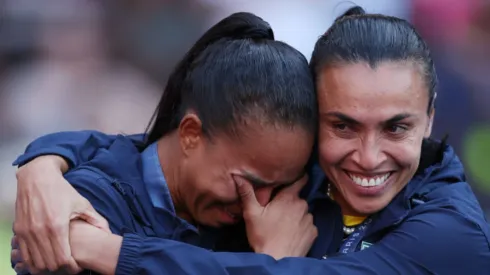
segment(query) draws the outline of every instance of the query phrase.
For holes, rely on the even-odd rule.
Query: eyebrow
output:
[[[398,114],[389,119],[384,122],[385,125],[390,125],[410,117],[412,116],[412,114],[406,113],[400,113],[402,114]]]
[[[306,171],[301,172],[294,180],[290,181],[268,181],[264,180],[257,176],[249,172],[244,171],[242,175],[236,175],[242,177],[249,181],[254,187],[258,188],[270,186],[286,186],[291,185],[298,181],[300,179],[305,175]]]
[[[323,115],[325,116],[332,117],[336,117],[342,121],[352,125],[360,125],[361,123],[353,118],[349,116],[339,112],[329,112]],[[394,116],[382,122],[383,125],[390,125],[410,117],[414,115],[407,113],[402,113]]]

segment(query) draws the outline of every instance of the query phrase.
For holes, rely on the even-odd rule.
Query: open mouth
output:
[[[236,220],[237,220],[241,219],[242,215],[241,212],[239,213],[235,211],[230,210],[228,207],[224,207],[224,211],[231,219]]]
[[[390,177],[393,173],[394,172],[390,172],[378,175],[371,177],[359,176],[361,175],[349,173],[348,171],[345,171],[349,178],[351,178],[353,182],[357,185],[364,187],[374,187],[383,185]]]

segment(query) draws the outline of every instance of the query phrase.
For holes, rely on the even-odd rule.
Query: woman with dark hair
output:
[[[304,258],[275,258],[257,253],[217,253],[184,244],[126,233],[123,237],[110,235],[110,246],[120,247],[109,267],[127,263],[129,249],[133,258],[131,273],[160,274],[487,274],[490,269],[490,228],[470,187],[465,181],[463,166],[449,145],[430,138],[435,108],[437,78],[430,52],[425,42],[408,22],[398,18],[374,14],[366,14],[362,8],[354,7],[337,19],[333,25],[316,43],[310,67],[316,81],[319,111],[319,129],[314,161],[309,174],[309,185],[302,191],[307,197],[319,234],[307,256],[324,260]],[[275,196],[264,209],[254,188],[246,179],[237,178],[236,182],[241,199],[248,240],[256,244],[282,236],[287,229],[281,221],[288,220],[291,227],[300,222],[286,215],[278,219],[271,215],[260,215],[261,211],[282,205]],[[72,232],[90,232],[91,236],[107,234],[87,223],[73,224]],[[94,269],[101,272],[111,271],[98,262]],[[22,157],[19,163],[25,163],[29,158]],[[180,255],[184,248],[188,254]],[[283,209],[289,205],[282,202]]]
[[[259,201],[263,206],[269,202],[272,192],[276,191],[278,197],[295,195],[289,202],[298,204],[287,211],[297,209],[298,215],[303,222],[291,230],[306,233],[304,248],[300,252],[284,255],[293,256],[304,256],[317,235],[311,214],[307,214],[307,203],[296,196],[306,181],[305,166],[313,147],[317,118],[315,89],[307,61],[301,53],[283,42],[275,41],[273,32],[267,22],[250,13],[236,13],[224,19],[208,30],[193,46],[177,66],[170,77],[155,114],[155,119],[147,135],[140,137],[117,136],[103,151],[98,148],[88,154],[87,161],[71,169],[64,177],[72,186],[63,183],[55,191],[61,195],[63,188],[76,189],[108,222],[112,233],[121,235],[126,232],[174,240],[209,248],[215,248],[216,231],[221,227],[235,224],[241,220],[242,210],[234,181],[244,179],[253,184]],[[66,232],[57,236],[53,242],[60,245],[42,245],[51,239],[38,232],[31,236],[16,224],[13,229],[18,236],[23,259],[34,270],[55,270],[67,264],[78,271],[76,264],[70,257],[68,238],[69,219],[67,215]],[[125,272],[132,264],[119,264],[118,272]],[[266,242],[253,248],[268,251]],[[98,257],[100,261],[110,248],[106,247]],[[103,219],[93,214],[95,220]]]

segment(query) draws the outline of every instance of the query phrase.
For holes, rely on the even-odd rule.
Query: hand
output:
[[[80,266],[87,270],[91,270],[103,274],[111,275],[115,273],[122,244],[122,237],[102,230],[81,220],[75,220],[70,223],[70,243],[72,250],[72,255]]]
[[[110,232],[107,221],[95,211],[89,202],[80,195],[76,191],[64,178],[61,172],[63,166],[66,166],[65,160],[57,156],[44,156],[36,159],[18,169],[17,176],[18,180],[14,232],[17,236],[22,260],[32,273],[36,273],[44,270],[55,271],[61,268],[65,268],[74,275],[80,268],[71,255],[69,240],[69,222],[74,219],[82,219],[95,226]]]
[[[306,255],[318,234],[317,229],[313,223],[313,217],[308,211],[308,207],[307,202],[299,198],[299,192],[308,180],[306,176],[291,186],[285,188],[278,193],[271,202],[265,206],[261,206],[257,200],[252,186],[249,182],[240,177],[236,177],[237,189],[242,202],[244,221],[245,219],[248,240],[255,252],[267,254],[277,259],[288,257],[301,257]]]
[[[18,238],[14,235],[11,240],[11,262],[14,263],[14,269],[17,274],[25,274],[30,273],[27,267],[22,258],[20,251],[18,242]]]

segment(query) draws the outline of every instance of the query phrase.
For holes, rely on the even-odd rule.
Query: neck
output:
[[[177,216],[193,224],[194,222],[187,208],[181,191],[182,187],[180,183],[182,183],[184,179],[181,172],[180,165],[182,159],[182,155],[179,149],[179,140],[176,134],[169,134],[158,140],[157,145],[158,156],[161,168],[165,177],[172,200]]]

